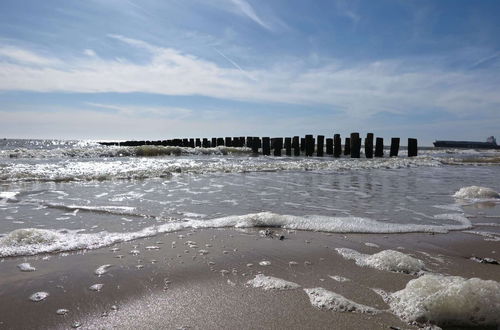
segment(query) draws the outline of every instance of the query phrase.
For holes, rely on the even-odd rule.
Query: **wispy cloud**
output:
[[[150,55],[149,61],[138,63],[90,57],[63,59],[42,56],[28,50],[16,49],[11,53],[20,54],[32,54],[38,66],[0,61],[0,91],[16,91],[98,93],[110,92],[129,93],[135,92],[168,95],[198,95],[221,99],[264,103],[268,102],[310,105],[325,105],[349,114],[352,118],[365,118],[381,112],[403,114],[432,109],[444,111],[460,116],[470,116],[473,110],[483,116],[494,116],[500,105],[500,96],[494,86],[500,85],[500,78],[493,72],[479,72],[475,70],[454,71],[443,67],[432,67],[426,62],[420,66],[415,59],[390,60],[353,64],[330,59],[323,66],[311,68],[293,63],[284,63],[266,68],[246,71],[225,57],[234,67],[222,67],[213,62],[172,49],[155,46],[142,41],[114,35],[113,38],[148,51]],[[46,64],[55,62],[65,62],[61,67]],[[248,75],[260,82],[248,79]]]
[[[45,57],[37,54],[29,50],[28,50],[13,46],[5,45],[0,47],[0,59],[3,57],[18,63],[40,65],[50,65],[60,63],[57,59]]]
[[[230,0],[236,7],[239,11],[242,14],[246,16],[253,21],[262,27],[269,30],[272,30],[272,28],[269,24],[265,22],[258,16],[253,8],[247,1],[243,0]]]
[[[184,119],[190,117],[193,113],[193,111],[189,109],[177,107],[162,107],[140,106],[136,106],[113,104],[105,104],[99,103],[87,102],[86,104],[94,108],[101,109],[112,110],[122,115],[131,116],[141,116],[162,117],[166,117],[172,119]]]

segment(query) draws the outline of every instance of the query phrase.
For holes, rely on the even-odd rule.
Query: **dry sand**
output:
[[[498,241],[487,241],[478,236],[460,232],[436,235],[424,234],[373,235],[359,234],[330,234],[315,232],[293,232],[276,230],[276,234],[283,234],[286,239],[263,237],[258,230],[206,229],[173,233],[116,245],[103,249],[20,258],[4,258],[0,264],[0,329],[31,329],[68,328],[79,326],[83,329],[181,329],[368,329],[417,329],[387,311],[374,315],[323,310],[313,307],[303,289],[321,287],[340,294],[356,302],[386,311],[389,306],[370,288],[379,288],[393,292],[401,289],[416,276],[361,267],[342,257],[333,249],[343,247],[371,254],[387,249],[399,250],[423,260],[431,271],[449,275],[455,275],[500,281],[500,266],[475,262],[469,259],[472,255],[499,259],[500,245]],[[298,283],[302,288],[286,291],[267,291],[249,286],[245,283],[259,273]],[[30,294],[44,290],[51,295],[41,302],[29,301]],[[27,261],[38,270],[32,272],[22,272],[15,266]],[[113,264],[103,276],[94,275],[95,269],[104,264]],[[88,289],[92,284],[103,283],[101,291],[95,292]],[[336,282],[328,276],[345,276],[349,282]],[[57,315],[56,311],[62,308],[70,310],[66,315]],[[263,260],[270,261],[268,266],[258,265]],[[129,254],[130,250],[140,250],[138,255]],[[156,246],[160,249],[147,250],[147,246]],[[187,241],[196,242],[196,246],[188,246]],[[368,246],[367,242],[375,244],[380,247]],[[199,250],[206,250],[208,254],[201,254]]]

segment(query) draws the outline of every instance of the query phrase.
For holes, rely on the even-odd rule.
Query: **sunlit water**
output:
[[[123,240],[130,240],[194,226],[222,227],[277,226],[288,228],[349,232],[386,232],[472,230],[477,227],[464,216],[464,206],[473,205],[484,207],[492,222],[498,223],[499,203],[495,198],[485,200],[457,199],[452,195],[462,187],[481,185],[500,192],[500,169],[497,151],[420,149],[420,156],[413,158],[406,157],[374,159],[279,157],[253,157],[248,149],[225,148],[201,149],[162,147],[107,147],[83,141],[2,140],[0,144],[0,234],[0,255],[5,256],[97,247]],[[488,231],[499,230],[493,225]],[[226,219],[237,214],[240,218]],[[79,244],[68,244],[80,239]]]

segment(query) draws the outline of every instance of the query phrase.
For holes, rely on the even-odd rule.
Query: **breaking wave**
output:
[[[177,231],[193,228],[228,228],[277,227],[286,229],[346,233],[395,233],[424,232],[445,233],[452,230],[460,230],[472,228],[470,221],[462,215],[458,214],[441,215],[435,219],[450,219],[456,221],[456,224],[439,226],[440,225],[391,224],[367,218],[353,217],[333,217],[312,215],[308,216],[302,216],[282,215],[269,212],[257,213],[204,220],[192,220],[171,222],[156,226],[151,226],[135,232],[113,232],[85,233],[78,231],[62,229],[58,230],[27,228],[14,230],[0,238],[0,257],[17,256],[86,249],[94,249],[118,243],[157,235],[157,234]]]

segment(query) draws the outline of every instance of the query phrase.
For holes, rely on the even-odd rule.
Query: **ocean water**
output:
[[[103,146],[91,141],[27,140],[0,140],[0,257],[31,255],[42,253],[96,248],[116,243],[188,228],[251,227],[278,227],[292,229],[350,233],[445,232],[459,230],[481,235],[490,240],[500,240],[500,199],[497,193],[500,189],[500,152],[471,150],[422,148],[417,158],[404,157],[377,159],[361,159],[322,157],[274,157],[254,156],[247,148],[188,148],[148,146],[142,147]]]

